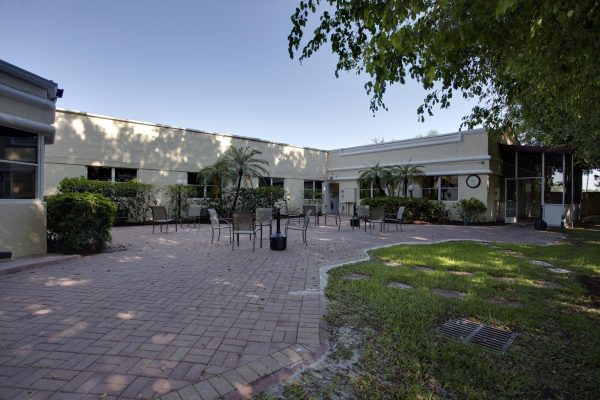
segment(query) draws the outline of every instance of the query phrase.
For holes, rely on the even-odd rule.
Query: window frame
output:
[[[0,126],[0,132],[7,137],[11,137],[10,132],[12,131],[34,136],[36,144],[35,152],[36,156],[36,162],[1,159],[0,162],[11,165],[19,165],[33,167],[33,183],[33,197],[24,197],[20,198],[6,197],[0,197],[0,202],[7,203],[40,201],[43,196],[43,188],[44,186],[43,173],[42,169],[44,164],[44,151],[45,147],[44,136],[39,134]]]
[[[117,167],[104,166],[92,165],[86,165],[86,179],[95,180],[105,181],[115,183],[121,183],[128,182],[134,180],[139,180],[139,169],[135,168]],[[110,176],[111,176],[110,180],[90,179],[89,176],[89,168],[95,168],[110,169]],[[125,181],[116,181],[117,173],[118,168],[120,170],[128,170],[135,171],[135,177],[129,180]]]

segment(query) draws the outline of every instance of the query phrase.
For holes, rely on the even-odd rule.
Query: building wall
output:
[[[6,128],[13,130],[37,135],[37,162],[35,178],[35,194],[33,198],[21,199],[15,199],[12,185],[8,193],[0,197],[0,251],[6,251],[11,252],[13,257],[21,257],[46,253],[46,206],[41,200],[43,193],[44,155],[45,143],[52,143],[54,136],[54,128],[50,125],[54,122],[57,85],[52,82],[0,60],[0,128],[5,132],[10,132]],[[20,160],[2,155],[5,164]],[[12,177],[10,172],[3,171]]]
[[[62,178],[81,176],[87,165],[138,169],[138,180],[160,185],[173,184],[179,179],[187,180],[187,172],[195,172],[219,159],[230,145],[252,147],[262,152],[261,157],[270,163],[267,167],[270,176],[287,179],[285,184],[294,205],[301,206],[301,194],[304,179],[325,180],[327,151],[269,142],[256,139],[224,134],[218,134],[94,115],[72,111],[58,110],[55,124],[57,131],[55,144],[46,151],[46,166],[49,172],[46,176],[45,193],[53,193]]]
[[[495,220],[498,216],[497,198],[500,194],[497,186],[500,161],[495,154],[499,152],[494,141],[490,140],[484,129],[419,138],[334,150],[329,152],[327,176],[333,177],[340,185],[340,200],[348,209],[355,200],[358,189],[357,178],[361,170],[378,163],[382,166],[389,166],[403,164],[421,165],[425,176],[435,176],[454,175],[458,177],[458,199],[474,197],[482,201],[488,209],[481,219],[488,221]],[[482,181],[478,188],[469,188],[465,181],[470,174],[478,175]],[[458,219],[458,215],[453,209],[454,201],[444,201],[451,214],[451,218]],[[413,196],[422,197],[421,188],[417,179]]]
[[[14,258],[28,256],[45,254],[47,250],[46,231],[46,207],[45,203],[38,201],[15,200],[10,202],[4,202],[0,203],[0,249],[6,249],[11,252]]]

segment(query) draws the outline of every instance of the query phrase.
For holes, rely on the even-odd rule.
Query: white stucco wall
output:
[[[45,254],[47,250],[46,233],[46,204],[40,201],[16,200],[0,202],[0,249],[3,251],[11,251],[13,258],[35,255]]]
[[[55,114],[55,99],[57,87],[55,83],[0,60],[0,128],[7,128],[38,135],[37,166],[37,174],[35,178],[35,198],[29,199],[18,199],[4,198],[0,199],[0,251],[12,252],[12,258],[43,254],[46,253],[46,206],[41,200],[43,193],[42,185],[44,170],[43,162],[45,146],[45,141],[52,143],[54,130],[53,125]],[[4,154],[6,160],[10,160],[9,154]]]
[[[261,158],[269,162],[267,169],[271,177],[286,178],[285,187],[289,193],[294,207],[301,207],[301,193],[304,180],[325,180],[327,152],[320,150],[264,141],[257,139],[178,128],[63,110],[58,110],[56,125],[57,132],[55,144],[46,150],[46,165],[50,173],[46,176],[45,187],[46,193],[52,193],[62,178],[81,176],[80,169],[88,165],[129,168],[137,169],[139,181],[161,185],[173,184],[179,179],[187,180],[187,172],[196,172],[200,169],[217,161],[230,145],[251,147],[262,152]],[[68,167],[64,165],[77,166],[77,168]]]
[[[492,149],[496,153],[495,144],[482,129],[449,134],[355,147],[329,151],[327,176],[334,176],[334,181],[340,183],[341,203],[353,202],[354,190],[358,188],[357,178],[361,170],[378,163],[382,166],[389,166],[403,164],[421,165],[425,176],[458,175],[458,199],[474,197],[482,201],[489,208],[481,219],[488,221],[495,220],[497,216],[497,206],[494,198],[496,179],[491,179],[498,170],[499,161],[489,153]],[[478,188],[469,188],[466,184],[466,177],[472,174],[477,175],[482,179]],[[451,218],[458,219],[458,215],[452,208],[456,201],[444,201],[451,214]],[[421,197],[421,189],[417,180],[413,194],[416,197]]]

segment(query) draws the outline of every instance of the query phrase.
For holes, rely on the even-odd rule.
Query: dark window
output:
[[[196,172],[188,172],[187,175],[187,184],[190,185],[197,185],[199,184],[198,179],[198,173]]]
[[[372,184],[368,184],[362,183],[364,184],[360,185],[359,192],[359,196],[361,199],[374,197],[374,192]]]
[[[7,199],[32,199],[36,197],[36,185],[38,154],[38,136],[34,134],[7,128],[0,127],[0,198]]]
[[[137,170],[135,169],[121,168],[115,168],[115,181],[118,182],[126,182],[137,179]]]
[[[458,176],[441,176],[440,188],[441,192],[440,199],[446,201],[458,201]]]
[[[283,188],[285,179],[283,178],[266,177],[263,177],[259,178],[258,186],[260,187],[269,186],[279,187]]]
[[[31,199],[35,198],[35,190],[37,166],[18,164],[12,164],[4,162],[0,162],[0,199]]]
[[[322,193],[323,181],[305,180],[304,183],[304,200],[322,199]]]
[[[438,177],[429,176],[421,178],[423,182],[422,191],[422,197],[432,200],[439,200],[438,193]]]
[[[112,168],[108,167],[101,167],[87,166],[87,178],[91,180],[112,181]]]
[[[113,171],[114,173],[114,182],[127,182],[132,180],[137,179],[137,169],[123,168],[101,167],[93,166],[87,166],[87,178],[91,180],[113,181]]]

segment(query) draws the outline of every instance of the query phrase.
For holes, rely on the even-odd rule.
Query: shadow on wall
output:
[[[313,179],[323,179],[326,171],[326,158],[324,151],[314,150],[216,134],[97,117],[68,112],[57,112],[57,128],[56,143],[46,148],[46,162],[60,164],[103,165],[113,167],[138,168],[150,170],[178,172],[195,172],[219,159],[230,145],[241,146],[249,146],[262,152],[262,158],[269,162],[268,168],[273,176]]]

